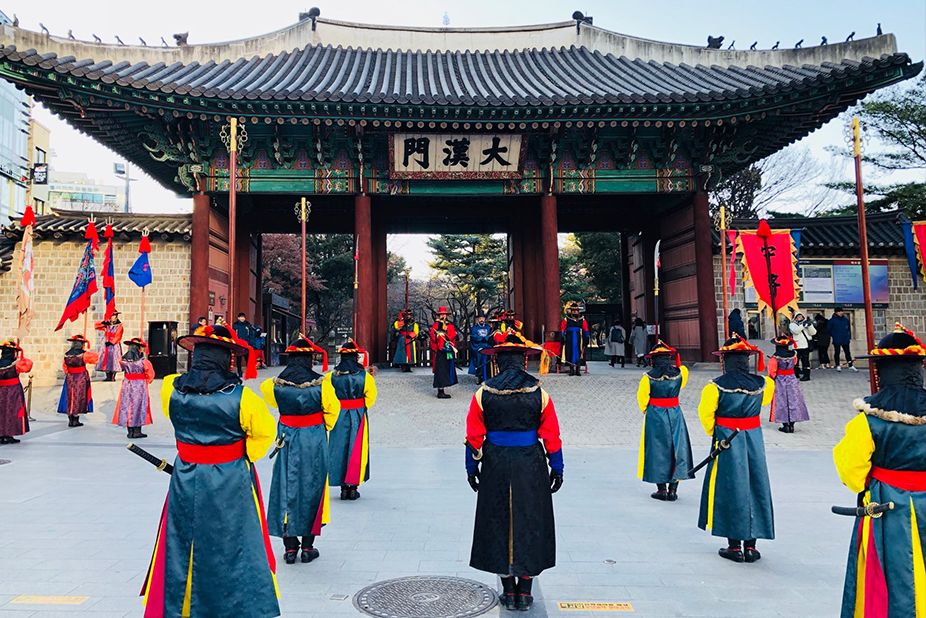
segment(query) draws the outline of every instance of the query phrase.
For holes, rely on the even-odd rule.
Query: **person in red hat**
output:
[[[472,398],[466,420],[466,470],[470,487],[478,493],[470,562],[472,568],[499,575],[504,588],[499,602],[509,610],[529,611],[533,603],[532,579],[556,564],[555,528],[552,495],[562,487],[564,466],[558,419],[551,398],[540,386],[540,380],[524,371],[526,355],[542,354],[543,348],[527,340],[513,329],[503,339],[482,352],[495,358],[499,373],[485,381]]]
[[[659,340],[647,356],[652,362],[652,369],[641,377],[637,393],[638,405],[645,416],[638,460],[638,477],[644,482],[657,484],[657,491],[650,497],[663,501],[676,501],[679,481],[694,478],[689,471],[693,466],[689,433],[679,402],[679,393],[687,385],[688,369],[681,364],[678,350]]]
[[[370,479],[369,411],[376,401],[377,389],[374,377],[364,367],[359,360],[362,354],[365,358],[367,353],[351,338],[338,348],[340,359],[334,369],[331,381],[340,404],[341,412],[329,435],[329,478],[331,483],[340,486],[340,500],[357,500],[360,496],[358,487]]]
[[[285,551],[284,559],[287,564],[295,564],[301,541],[301,563],[309,563],[320,556],[313,542],[330,519],[328,493],[328,433],[338,421],[340,406],[328,368],[327,351],[302,335],[285,349],[286,367],[277,377],[265,380],[260,387],[267,404],[280,411],[277,433],[279,437],[274,454],[274,467],[267,514],[270,535],[283,538]],[[312,358],[317,354],[322,358],[322,374],[315,371]]]
[[[15,444],[21,442],[15,436],[23,435],[29,431],[29,416],[26,410],[24,393],[19,374],[31,371],[33,363],[24,356],[21,348],[15,340],[10,339],[0,343],[0,445],[7,444]]]
[[[154,379],[155,375],[153,367],[145,355],[144,351],[148,345],[142,339],[135,337],[128,341],[126,345],[128,349],[119,361],[124,375],[112,420],[113,424],[127,428],[127,438],[136,439],[146,438],[147,435],[141,432],[141,427],[152,424],[148,386]]]
[[[94,412],[90,376],[87,370],[87,365],[93,365],[97,362],[99,354],[85,349],[90,343],[82,334],[71,336],[67,341],[72,345],[65,353],[63,367],[65,378],[58,406],[57,412],[68,415],[69,427],[78,427],[84,425],[79,419],[80,415]]]
[[[115,381],[115,375],[121,368],[122,349],[121,344],[124,332],[124,328],[119,318],[120,313],[114,309],[110,318],[95,323],[95,329],[100,331],[100,352],[96,370],[106,372],[106,381],[110,382]]]
[[[775,388],[773,379],[751,372],[749,362],[751,356],[757,355],[758,372],[764,371],[763,353],[735,334],[715,353],[720,357],[723,374],[709,382],[702,391],[698,412],[703,427],[715,447],[724,440],[730,445],[708,464],[705,473],[700,505],[699,528],[728,539],[728,546],[719,550],[720,557],[739,563],[753,563],[762,557],[756,548],[757,539],[774,539],[773,505],[760,417],[761,407],[771,403]]]
[[[858,414],[846,424],[844,436],[833,450],[835,466],[840,479],[857,497],[859,506],[893,505],[893,509],[881,514],[857,516],[852,531],[840,614],[843,618],[866,617],[920,617],[926,612],[926,484],[926,391],[924,387],[923,364],[926,359],[926,347],[915,334],[898,323],[864,358],[873,363],[878,389],[876,393],[856,400],[852,404]]]
[[[401,372],[411,372],[413,366],[417,365],[418,359],[417,339],[419,334],[419,326],[415,320],[412,311],[407,308],[400,312],[393,325],[395,333],[395,351],[393,357],[393,365],[401,368]]]
[[[243,356],[249,353],[227,326],[206,327],[201,334],[181,337],[177,345],[192,352],[189,371],[164,377],[161,396],[163,411],[173,425],[177,451],[154,550],[143,591],[146,618],[172,616],[234,616],[238,618],[266,618],[280,616],[273,555],[255,462],[264,456],[276,438],[276,422],[261,397],[243,385],[236,373],[230,370],[232,355]]]
[[[794,433],[794,426],[796,422],[809,421],[809,411],[802,393],[799,380],[796,375],[797,360],[794,340],[787,336],[780,336],[770,340],[775,346],[775,352],[768,360],[768,376],[775,380],[775,393],[770,412],[770,422],[779,422],[783,425],[778,430],[784,433]]]
[[[440,306],[437,312],[437,317],[429,332],[430,347],[432,355],[433,387],[437,389],[437,399],[449,399],[450,395],[446,393],[445,389],[458,383],[455,361],[457,350],[456,346],[458,339],[456,327],[450,319],[450,313],[448,307]]]

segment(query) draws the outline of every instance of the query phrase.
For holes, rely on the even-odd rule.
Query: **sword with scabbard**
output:
[[[174,469],[172,465],[165,460],[158,457],[130,442],[126,447],[129,451],[155,466],[159,470],[167,473],[167,474],[172,475]]]
[[[701,469],[717,458],[722,452],[730,448],[732,442],[741,431],[738,429],[734,429],[730,436],[724,439],[719,440],[708,456],[702,461],[689,471],[689,475],[694,475]]]
[[[276,440],[274,449],[269,456],[269,459],[272,459],[277,456],[284,446],[285,444],[285,432],[280,435],[279,440]]]
[[[831,506],[832,513],[839,515],[855,517],[865,517],[880,518],[885,512],[893,510],[896,504],[892,501],[884,503],[871,502],[868,505],[853,507]]]

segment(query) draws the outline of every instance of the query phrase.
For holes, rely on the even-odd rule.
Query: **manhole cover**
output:
[[[362,589],[354,597],[353,602],[356,608],[366,614],[383,618],[466,618],[478,616],[493,608],[498,601],[494,590],[478,582],[461,578],[434,576],[415,576],[382,581]]]

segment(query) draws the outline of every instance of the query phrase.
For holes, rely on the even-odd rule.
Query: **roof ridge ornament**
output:
[[[581,26],[584,22],[584,24],[593,25],[593,16],[587,16],[582,12],[577,10],[572,13],[572,18],[576,23],[576,30],[577,36],[581,31]]]

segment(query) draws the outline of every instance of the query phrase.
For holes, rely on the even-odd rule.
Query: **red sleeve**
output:
[[[485,440],[486,430],[482,409],[476,396],[473,396],[467,416],[466,423],[466,440],[473,448],[477,450],[481,448]]]
[[[119,343],[122,341],[124,330],[123,326],[119,323],[113,333],[107,333],[106,338],[112,343]]]
[[[432,325],[429,330],[429,341],[431,350],[437,350],[436,326]]]
[[[15,366],[18,373],[27,373],[31,371],[33,367],[33,361],[25,357],[21,357],[16,363]]]
[[[547,453],[553,453],[562,449],[562,442],[560,436],[560,431],[557,417],[552,399],[549,399],[541,414],[541,422],[538,431],[538,435],[543,442]]]
[[[587,321],[588,320],[583,319],[582,326],[583,331],[587,333],[588,331],[589,333],[589,327]]]
[[[567,320],[565,319],[564,318],[561,322],[560,327],[560,332],[565,332],[567,324]]]

